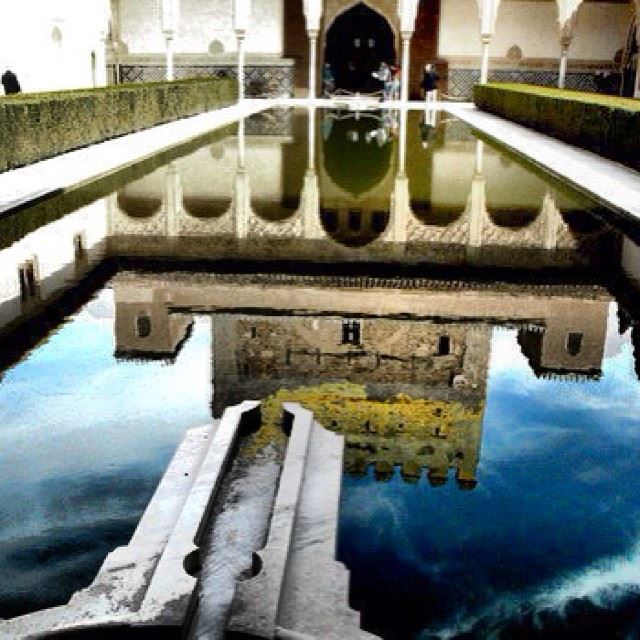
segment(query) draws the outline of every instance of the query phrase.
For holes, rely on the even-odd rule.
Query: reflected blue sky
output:
[[[537,379],[522,356],[514,331],[494,329],[486,410],[477,488],[470,492],[461,492],[451,478],[444,487],[432,488],[424,479],[417,485],[406,484],[397,473],[391,483],[376,482],[371,472],[364,478],[344,478],[339,554],[352,571],[354,605],[364,609],[365,624],[378,631],[388,626],[386,637],[411,638],[424,628],[442,638],[466,631],[484,638],[490,625],[513,624],[513,617],[526,611],[561,610],[574,598],[604,599],[609,604],[640,594],[640,555],[637,548],[640,530],[640,461],[637,454],[640,435],[640,387],[634,371],[632,348],[628,336],[619,337],[610,329],[601,381],[574,382]],[[611,624],[628,624],[627,618]]]
[[[32,608],[66,601],[73,591],[89,583],[109,550],[127,541],[186,428],[210,423],[211,373],[211,330],[209,317],[196,318],[193,333],[175,363],[115,361],[114,355],[113,321],[114,309],[112,290],[106,288],[26,359],[5,373],[0,384],[0,488],[0,575],[12,575],[11,583],[0,584],[0,617],[14,615]]]

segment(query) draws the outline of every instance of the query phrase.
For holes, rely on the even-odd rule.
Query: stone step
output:
[[[290,554],[294,528],[313,425],[313,413],[297,405],[288,403],[284,405],[285,415],[285,424],[291,424],[291,432],[272,516],[267,544],[257,555],[260,571],[254,578],[238,583],[228,626],[231,633],[242,636],[275,637],[280,598],[285,576],[287,562]]]
[[[110,553],[90,586],[74,594],[67,605],[47,609],[6,621],[0,621],[0,638],[40,638],[48,633],[122,626],[182,626],[197,579],[186,573],[185,560],[197,553],[202,531],[228,463],[235,450],[236,441],[244,430],[259,422],[259,402],[246,402],[226,410],[219,424],[191,429],[186,433],[140,521],[129,544]]]
[[[240,404],[226,409],[197,475],[153,574],[140,609],[139,618],[145,624],[172,626],[180,626],[185,622],[190,600],[195,590],[199,565],[199,549],[204,531],[212,510],[214,502],[226,471],[234,454],[239,437],[245,431],[259,425],[260,402],[246,401]]]

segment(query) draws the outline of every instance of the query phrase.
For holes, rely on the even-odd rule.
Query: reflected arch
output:
[[[330,64],[335,80],[335,88],[350,92],[372,92],[380,89],[382,84],[370,75],[377,70],[382,61],[392,64],[396,62],[395,34],[386,17],[364,2],[358,2],[336,16],[326,32],[325,41],[324,62]]]
[[[358,120],[351,114],[326,114],[323,124],[323,133],[324,141],[322,145],[324,170],[334,183],[355,197],[359,197],[373,189],[384,180],[390,169],[395,147],[393,126],[385,122],[385,116],[378,114],[363,114]]]
[[[295,196],[284,196],[278,200],[252,200],[251,207],[255,214],[260,218],[266,222],[281,222],[287,220],[296,214],[300,204],[300,198]]]
[[[464,215],[464,204],[459,206],[434,205],[431,201],[411,200],[411,208],[415,218],[423,224],[431,226],[446,227],[458,221]]]
[[[215,198],[188,196],[183,196],[183,207],[186,213],[195,218],[202,219],[214,219],[223,216],[229,209],[231,205],[231,198]]]
[[[507,229],[522,229],[534,223],[540,214],[540,209],[526,207],[518,208],[510,207],[502,209],[500,208],[490,209],[488,212],[490,220],[495,226]]]
[[[119,191],[117,195],[117,204],[119,209],[130,218],[144,219],[151,217],[160,211],[162,206],[162,200],[160,197],[133,195],[127,192],[126,188]]]
[[[366,246],[382,236],[385,232],[389,224],[390,216],[389,212],[384,210],[364,210],[360,208],[336,209],[328,207],[323,207],[320,212],[321,225],[329,237],[339,244],[350,247],[359,247]]]

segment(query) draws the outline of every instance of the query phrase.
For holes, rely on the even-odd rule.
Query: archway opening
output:
[[[330,64],[335,80],[335,88],[353,92],[372,92],[381,88],[380,82],[373,77],[372,73],[377,70],[381,62],[394,65],[396,58],[393,31],[384,17],[363,3],[358,3],[335,19],[326,36],[325,62]]]

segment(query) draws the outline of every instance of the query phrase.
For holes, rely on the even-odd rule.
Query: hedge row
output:
[[[232,79],[195,79],[191,80],[110,86],[93,89],[13,95],[0,98],[0,172],[34,162],[94,143],[174,120],[231,104],[236,100],[236,85]]]
[[[477,85],[474,89],[474,101],[479,108],[526,126],[564,141],[640,169],[640,100],[528,85],[491,83],[486,85]]]

